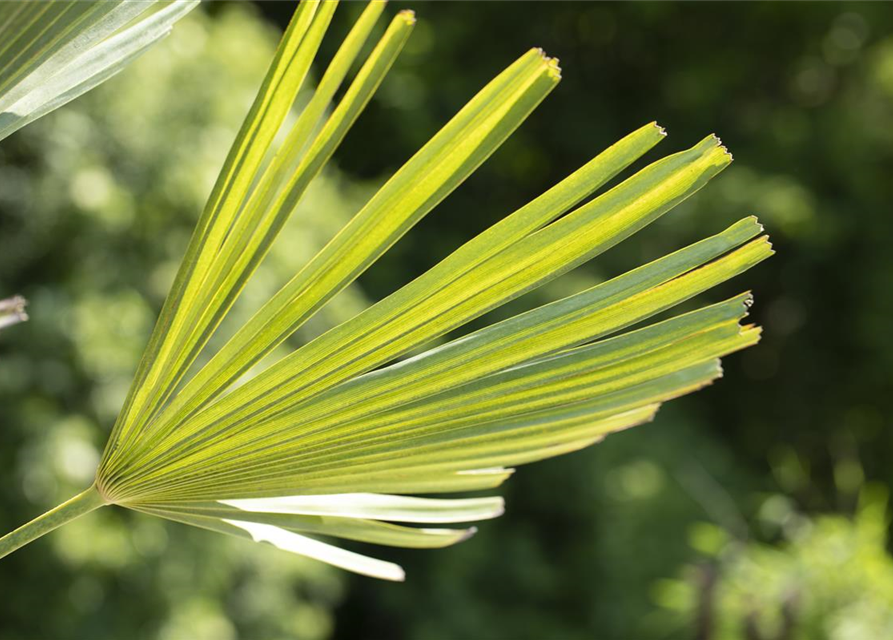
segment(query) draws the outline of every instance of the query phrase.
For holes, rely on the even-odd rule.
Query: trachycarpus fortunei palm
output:
[[[511,467],[587,447],[613,432],[651,420],[661,402],[698,389],[721,375],[718,357],[758,342],[759,328],[740,325],[751,298],[746,294],[632,331],[620,332],[748,269],[773,253],[755,218],[745,218],[724,231],[597,286],[400,360],[404,355],[585,262],[639,230],[697,191],[732,161],[716,137],[709,136],[690,149],[658,160],[602,194],[589,197],[665,137],[654,122],[634,131],[536,199],[477,236],[419,278],[235,387],[248,371],[350,283],[475,170],[517,128],[560,80],[558,62],[534,48],[490,82],[377,192],[354,218],[191,378],[185,377],[310,183],[332,155],[400,52],[416,21],[411,12],[398,12],[335,106],[330,105],[385,7],[380,1],[369,4],[326,69],[311,98],[278,147],[276,141],[335,10],[336,2],[300,3],[200,219],[103,455],[93,487],[0,540],[0,557],[75,517],[109,504],[261,542],[383,579],[403,580],[402,568],[316,540],[307,534],[406,547],[443,547],[468,538],[474,528],[412,528],[405,523],[438,525],[494,518],[504,511],[501,497],[438,499],[413,494],[455,493],[496,488],[512,474]]]

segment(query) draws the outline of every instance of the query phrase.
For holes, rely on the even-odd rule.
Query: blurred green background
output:
[[[504,487],[509,511],[459,547],[438,551],[374,551],[407,567],[407,584],[383,584],[274,550],[115,509],[103,510],[43,538],[0,562],[0,639],[379,639],[459,640],[586,639],[870,640],[893,637],[893,558],[890,554],[888,489],[893,483],[893,249],[893,5],[882,3],[756,3],[408,2],[387,9],[414,8],[421,19],[404,53],[322,177],[308,194],[237,308],[234,323],[259,305],[354,213],[366,197],[491,77],[533,44],[562,59],[564,81],[531,118],[480,170],[292,341],[292,347],[393,290],[638,126],[655,119],[671,134],[651,158],[689,146],[708,133],[719,133],[737,161],[699,195],[601,258],[487,318],[504,316],[590,285],[756,213],[771,234],[779,255],[749,274],[708,294],[715,301],[750,287],[757,297],[752,317],[766,328],[761,345],[726,359],[721,383],[666,406],[653,424],[616,435],[590,450],[524,468]],[[20,292],[30,300],[31,321],[0,333],[0,531],[8,531],[88,485],[104,442],[202,204],[268,63],[293,3],[212,3],[183,21],[169,38],[114,79],[0,144],[0,298]],[[322,48],[327,60],[362,6],[344,3]]]

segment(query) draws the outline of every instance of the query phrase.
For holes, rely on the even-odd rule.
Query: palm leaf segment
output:
[[[77,97],[114,75],[169,32],[173,24],[196,6],[199,0],[179,0],[156,2],[141,0],[22,0],[0,2],[0,140],[32,121]]]
[[[0,329],[22,322],[26,321],[28,318],[25,308],[27,304],[26,300],[20,296],[14,296],[10,298],[0,300]]]
[[[399,12],[334,107],[330,105],[383,9],[381,2],[369,4],[322,77],[313,96],[277,149],[274,144],[336,7],[334,2],[300,4],[202,215],[102,459],[95,487],[101,500],[187,524],[250,538],[378,578],[402,580],[400,567],[315,540],[316,535],[405,547],[442,547],[466,539],[475,529],[405,526],[470,522],[496,517],[504,510],[501,498],[441,499],[409,496],[496,488],[513,473],[510,467],[584,448],[614,432],[652,419],[661,402],[702,387],[721,375],[718,357],[758,342],[759,329],[740,325],[750,301],[748,294],[625,333],[621,331],[744,271],[772,254],[755,218],[747,218],[716,235],[597,286],[399,361],[404,355],[602,253],[686,199],[729,164],[731,157],[713,135],[686,151],[663,158],[593,198],[594,193],[665,137],[654,123],[631,133],[554,187],[469,242],[419,278],[233,388],[233,384],[369,266],[483,162],[559,82],[559,67],[539,50],[529,51],[486,86],[380,189],[364,208],[190,380],[185,374],[227,312],[309,184],[330,157],[390,67],[414,26],[412,13]]]

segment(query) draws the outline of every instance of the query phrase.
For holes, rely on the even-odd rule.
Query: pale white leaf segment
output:
[[[198,0],[178,0],[154,2],[140,0],[22,1],[0,2],[0,140],[36,119],[76,98],[117,73],[169,33],[174,24],[198,5]]]

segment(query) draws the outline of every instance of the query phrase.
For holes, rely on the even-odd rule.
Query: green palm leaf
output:
[[[168,33],[175,22],[197,6],[199,0],[175,0],[163,2],[109,0],[25,1],[0,2],[0,134],[0,141],[25,125],[72,100],[114,75]]]
[[[370,3],[329,65],[307,106],[287,132],[281,131],[335,9],[335,2],[303,2],[298,8],[201,217],[104,454],[92,489],[0,540],[1,556],[70,518],[109,503],[186,524],[260,541],[384,580],[404,578],[397,565],[348,552],[310,535],[405,547],[436,548],[466,540],[476,529],[413,527],[485,520],[503,513],[502,498],[438,498],[413,496],[496,488],[514,472],[511,467],[584,448],[617,431],[652,419],[661,403],[709,384],[721,375],[718,358],[758,342],[760,329],[740,324],[750,304],[749,294],[624,332],[746,270],[771,255],[771,246],[755,218],[746,218],[719,233],[589,289],[431,348],[419,350],[472,320],[590,260],[652,222],[696,192],[732,161],[716,136],[652,163],[603,193],[591,197],[666,136],[653,122],[630,134],[546,192],[467,243],[419,278],[254,375],[245,374],[357,277],[488,158],[561,80],[557,62],[531,49],[486,86],[380,189],[346,226],[190,378],[190,370],[305,191],[333,153],[398,55],[416,20],[410,12],[399,13],[353,77],[337,105],[331,104],[384,8],[381,2]]]

